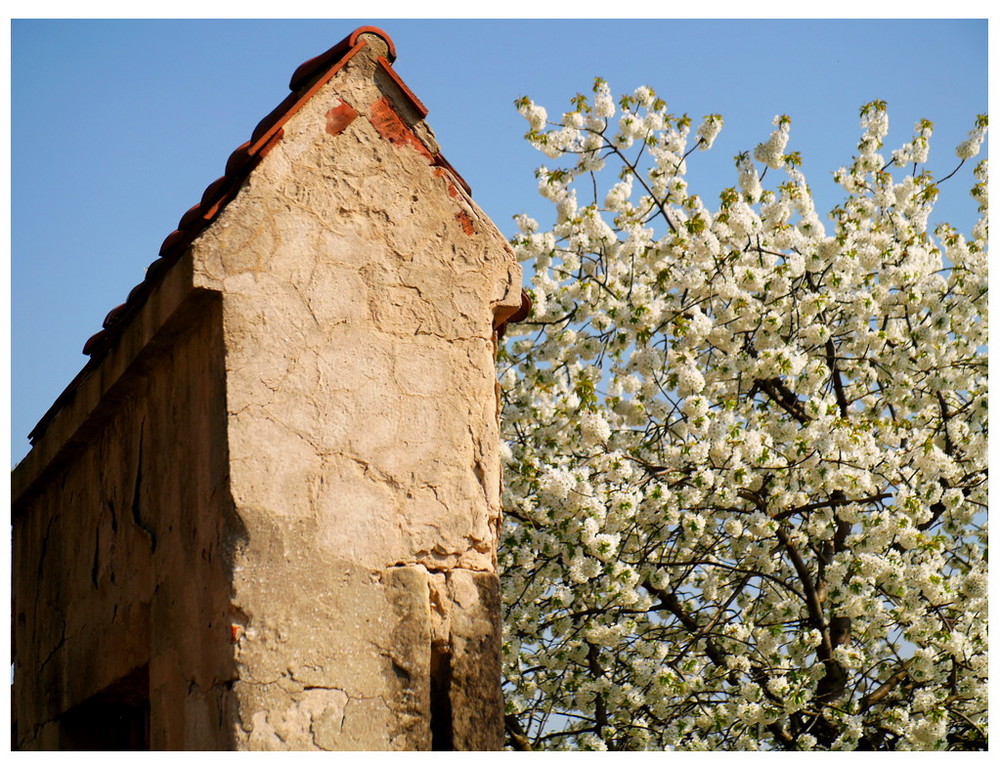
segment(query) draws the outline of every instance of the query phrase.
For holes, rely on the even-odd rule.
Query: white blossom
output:
[[[721,115],[715,114],[705,116],[704,120],[697,130],[696,135],[700,140],[698,149],[703,150],[707,150],[711,148],[715,140],[721,131],[723,124],[723,119]]]
[[[986,133],[986,125],[985,120],[981,120],[981,124],[969,132],[967,139],[960,143],[956,149],[956,155],[963,160],[970,159],[978,155],[981,145]]]
[[[785,115],[779,115],[774,118],[775,129],[771,134],[768,141],[757,145],[754,151],[754,157],[759,161],[772,168],[781,168],[784,164],[784,151],[788,143],[789,135],[790,119]]]
[[[606,419],[598,412],[584,412],[580,417],[580,428],[584,445],[590,446],[608,443],[607,442],[611,435],[611,428]]]

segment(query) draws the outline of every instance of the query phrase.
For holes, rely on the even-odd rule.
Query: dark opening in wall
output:
[[[451,655],[447,645],[441,646],[433,642],[431,647],[430,696],[430,724],[432,739],[432,751],[454,751],[452,710],[450,697],[451,685]]]
[[[149,687],[149,674],[147,665],[135,670],[62,715],[59,721],[59,749],[64,750],[150,750]]]

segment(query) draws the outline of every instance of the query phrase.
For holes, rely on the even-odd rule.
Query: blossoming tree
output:
[[[540,193],[556,205],[555,226],[546,232],[524,216],[513,245],[533,270],[531,319],[511,329],[499,361],[504,390],[506,521],[503,543],[508,741],[514,748],[843,749],[980,749],[986,747],[987,257],[986,160],[974,169],[979,221],[969,234],[927,222],[941,185],[925,167],[933,125],[921,120],[911,141],[886,157],[887,111],[883,101],[863,106],[857,157],[834,175],[846,194],[825,225],[817,214],[796,153],[786,152],[791,120],[779,116],[768,140],[737,158],[738,187],[725,189],[713,209],[688,188],[687,168],[715,139],[724,121],[710,114],[695,132],[647,87],[614,102],[607,84],[598,79],[592,99],[580,95],[557,123],[526,97],[517,106],[530,124],[529,142],[563,166],[538,169]],[[983,115],[957,151],[961,164],[977,155],[987,124]]]

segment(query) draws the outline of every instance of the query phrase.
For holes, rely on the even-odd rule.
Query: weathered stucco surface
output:
[[[521,271],[504,239],[447,169],[431,163],[438,147],[407,94],[376,60],[388,50],[380,37],[366,36],[366,45],[283,125],[283,134],[233,199],[176,266],[197,309],[179,313],[182,332],[148,360],[128,367],[128,392],[99,405],[111,412],[100,427],[81,415],[75,451],[39,445],[65,466],[33,469],[16,509],[15,576],[18,628],[40,644],[17,639],[18,667],[52,675],[38,684],[58,691],[59,699],[25,698],[15,703],[22,747],[56,746],[53,718],[146,661],[149,667],[151,743],[155,746],[266,749],[359,749],[500,748],[501,738],[499,587],[495,571],[501,483],[494,370],[495,324],[520,308]],[[99,667],[99,677],[68,679],[70,663]],[[39,572],[37,592],[25,581]],[[14,689],[31,697],[33,684]]]

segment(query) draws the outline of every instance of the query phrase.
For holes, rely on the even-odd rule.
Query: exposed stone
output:
[[[451,661],[451,697],[453,748],[462,750],[501,749],[503,741],[503,717],[494,714],[494,710],[504,708],[499,684],[494,679],[500,676],[501,636],[499,579],[494,573],[468,571],[457,569],[448,573],[448,587],[452,605],[452,615],[450,635]]]

